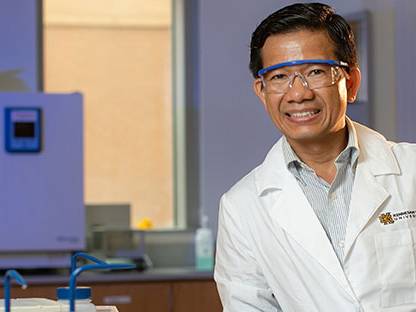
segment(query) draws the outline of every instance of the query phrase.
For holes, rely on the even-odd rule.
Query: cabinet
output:
[[[221,312],[222,308],[216,288],[215,284],[213,280],[191,280],[189,281],[135,282],[114,282],[88,283],[88,286],[92,287],[93,303],[97,305],[114,305],[118,307],[119,312],[192,312]],[[14,286],[11,294],[13,298],[38,297],[56,299],[56,287],[64,285],[34,285],[24,290]]]
[[[173,312],[219,312],[223,310],[220,302],[215,283],[212,281],[188,281],[186,282],[178,282],[172,283],[173,299]]]
[[[116,284],[101,284],[91,285],[93,293],[93,302],[97,305],[113,305],[118,307],[119,312],[145,312],[156,311],[154,312],[171,311],[171,287],[169,283],[118,283]]]

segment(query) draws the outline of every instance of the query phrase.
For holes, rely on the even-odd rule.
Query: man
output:
[[[272,120],[283,136],[269,152],[263,163],[248,174],[221,198],[215,276],[223,307],[226,312],[275,311],[317,312],[352,311],[416,311],[416,274],[415,266],[416,220],[416,147],[410,144],[387,142],[383,136],[347,118],[346,113],[347,104],[355,101],[360,83],[360,77],[353,35],[350,26],[327,5],[316,3],[291,5],[272,14],[261,23],[252,35],[250,68],[254,77],[253,88]]]

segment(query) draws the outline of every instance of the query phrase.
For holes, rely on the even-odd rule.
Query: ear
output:
[[[350,69],[349,77],[346,82],[347,86],[347,97],[348,103],[352,103],[356,100],[361,81],[361,73],[358,67],[354,67]]]
[[[256,78],[253,82],[253,86],[252,84],[253,90],[254,92],[263,104],[266,109],[267,109],[265,95],[263,83],[261,79],[262,78]]]

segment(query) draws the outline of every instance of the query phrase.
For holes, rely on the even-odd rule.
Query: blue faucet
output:
[[[135,265],[127,264],[109,264],[84,252],[79,252],[74,254],[71,258],[71,272],[70,277],[69,288],[70,312],[75,312],[76,286],[76,279],[82,272],[90,270],[110,270],[133,269],[137,267]],[[22,286],[22,288],[26,288],[27,284],[24,278],[15,270],[7,270],[4,276],[4,292],[5,308],[5,312],[10,312],[10,281],[12,278],[15,279],[18,284]],[[88,264],[77,268],[77,262],[78,258],[84,258],[95,263],[93,264]]]
[[[70,312],[75,312],[76,287],[76,279],[82,272],[90,270],[111,270],[132,269],[136,268],[136,265],[130,264],[109,264],[84,252],[77,252],[72,256],[71,261],[71,271],[69,287]],[[96,263],[94,264],[89,264],[76,268],[77,258],[84,258],[89,260]]]
[[[4,281],[3,279],[4,285],[4,292],[5,308],[5,312],[10,312],[10,282],[11,278],[14,278],[18,284],[22,286],[23,289],[27,288],[27,284],[24,278],[15,270],[11,269],[12,270],[7,270],[4,276]]]
[[[71,258],[71,266],[70,273],[74,272],[77,266],[77,262],[78,258],[82,258],[87,259],[93,262],[100,264],[107,264],[106,262],[84,252],[77,252],[73,254]]]

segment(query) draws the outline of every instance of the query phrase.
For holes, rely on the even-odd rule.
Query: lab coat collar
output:
[[[261,165],[255,169],[255,181],[258,195],[261,196],[265,192],[269,190],[278,189],[282,189],[283,186],[282,181],[282,176],[286,176],[290,173],[285,166],[282,147],[282,137],[272,148],[267,155],[265,159]]]
[[[369,170],[374,176],[394,174],[402,174],[396,158],[391,148],[393,143],[388,141],[380,134],[356,122],[352,122],[356,131],[360,149],[359,164],[363,166],[368,166]]]
[[[354,122],[347,118],[347,121],[355,134],[355,142],[358,142],[360,156],[358,160],[359,164],[369,169],[373,176],[381,175],[396,174],[401,174],[400,168],[394,155],[391,149],[391,143],[387,141],[382,135],[358,123]],[[266,192],[275,189],[283,189],[285,184],[285,180],[290,174],[285,164],[282,147],[283,139],[282,137],[271,149],[263,162],[255,171],[255,180],[258,197]]]

